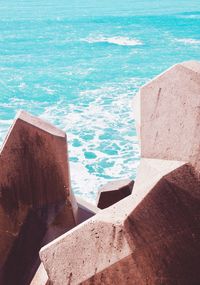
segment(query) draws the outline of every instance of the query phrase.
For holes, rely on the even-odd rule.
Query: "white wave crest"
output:
[[[144,44],[139,40],[137,39],[131,39],[127,37],[117,36],[115,37],[103,37],[93,38],[91,37],[86,39],[85,41],[87,41],[89,43],[108,43],[117,45],[126,46],[136,46]]]
[[[189,38],[184,38],[180,39],[176,39],[176,42],[178,42],[186,44],[200,44],[200,40]]]

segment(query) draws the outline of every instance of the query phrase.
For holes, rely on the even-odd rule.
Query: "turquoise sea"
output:
[[[133,117],[132,99],[139,87],[164,70],[177,62],[193,59],[200,60],[200,0],[177,0],[171,1],[143,0],[139,1],[121,0],[81,0],[77,1],[61,0],[17,0],[0,0],[0,142],[1,144],[17,110],[24,109],[51,122],[66,132],[68,137],[72,184],[74,191],[86,199],[94,200],[98,187],[110,180],[130,177],[134,178],[139,159],[139,152]]]

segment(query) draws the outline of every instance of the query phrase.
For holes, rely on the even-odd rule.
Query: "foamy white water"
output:
[[[10,0],[1,0],[0,15],[0,142],[2,142],[11,123],[16,114],[17,110],[22,109],[48,120],[67,133],[73,190],[82,197],[94,200],[99,187],[108,181],[128,177],[135,178],[139,157],[139,153],[133,117],[132,99],[140,86],[175,63],[191,59],[200,60],[199,44],[200,38],[200,4],[199,0],[160,1],[156,0],[103,0],[99,1],[91,0],[70,1],[64,0],[55,1],[23,0],[18,1]]]
[[[133,39],[126,37],[120,36],[110,37],[106,37],[103,36],[99,37],[95,37],[97,38],[90,37],[84,40],[89,43],[108,43],[117,45],[126,46],[134,46],[143,45],[142,41],[134,38]]]

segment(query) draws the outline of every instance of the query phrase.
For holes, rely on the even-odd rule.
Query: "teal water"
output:
[[[51,122],[67,132],[69,149],[72,183],[74,191],[85,198],[93,200],[99,186],[109,180],[130,177],[134,178],[139,159],[138,145],[134,125],[132,106],[132,98],[140,86],[173,64],[183,61],[193,59],[200,60],[200,1],[164,1],[150,0],[132,1],[127,0],[119,1],[111,1],[81,0],[77,1],[33,0],[26,1],[0,0],[0,142],[1,144],[17,110],[24,109]]]

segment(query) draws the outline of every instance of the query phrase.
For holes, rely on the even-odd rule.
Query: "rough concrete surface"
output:
[[[0,221],[0,284],[9,285],[18,285],[29,284],[40,263],[38,252],[42,245],[46,244],[53,239],[76,225],[75,216],[77,209],[76,203],[70,188],[69,172],[68,168],[66,134],[45,121],[21,111],[17,116],[7,136],[2,148],[0,155]]]

